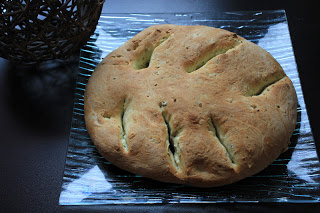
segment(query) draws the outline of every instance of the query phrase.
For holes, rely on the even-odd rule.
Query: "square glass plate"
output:
[[[320,202],[320,170],[316,147],[311,131],[303,96],[287,23],[285,11],[278,11],[245,12],[203,13],[138,14],[102,14],[94,34],[81,51],[80,67],[76,86],[73,116],[62,187],[59,205],[116,204],[144,204],[167,203],[203,203],[234,202]],[[261,172],[236,183],[221,187],[204,189],[174,184],[162,183],[135,175],[117,168],[102,158],[93,145],[87,132],[84,121],[84,101],[83,97],[86,84],[96,65],[109,53],[121,45],[136,34],[151,25],[167,23],[185,25],[204,25],[222,28],[236,33],[257,44],[271,53],[278,61],[293,82],[298,96],[298,122],[291,140],[291,144],[288,151],[284,153],[268,167]]]

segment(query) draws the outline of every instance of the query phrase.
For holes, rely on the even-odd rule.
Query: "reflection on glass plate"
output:
[[[186,203],[231,202],[320,202],[320,168],[314,140],[311,131],[294,56],[286,18],[284,11],[265,11],[261,12],[206,13],[166,14],[102,14],[95,32],[88,43],[81,51],[81,55],[79,71],[75,95],[75,101],[72,124],[60,199],[60,205],[116,204],[122,204],[133,203],[137,204],[154,203]],[[83,98],[85,86],[96,65],[108,54],[139,32],[152,25],[166,23],[185,25],[204,25],[222,28],[236,33],[257,44],[267,50],[276,58],[292,81],[297,92],[298,98],[298,121],[288,151],[284,153],[267,168],[263,171],[255,175],[233,184],[217,188],[203,189],[181,185],[161,183],[129,173],[117,168],[102,158],[94,147],[86,130],[84,121]]]

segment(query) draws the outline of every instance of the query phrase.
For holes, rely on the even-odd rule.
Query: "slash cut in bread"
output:
[[[85,90],[85,118],[87,129],[94,144],[101,155],[115,166],[136,174],[163,182],[178,183],[201,187],[212,187],[230,184],[257,173],[265,168],[287,149],[292,134],[296,124],[297,110],[297,97],[292,83],[276,60],[266,51],[255,44],[231,32],[225,30],[204,26],[157,25],[148,28],[141,32],[112,52],[98,65],[90,78]]]

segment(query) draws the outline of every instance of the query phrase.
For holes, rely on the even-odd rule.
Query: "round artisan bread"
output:
[[[85,118],[87,129],[93,142],[103,157],[116,166],[133,173],[160,181],[203,187],[213,187],[232,183],[259,172],[275,160],[287,147],[296,124],[297,110],[297,97],[292,83],[276,60],[266,51],[255,44],[231,32],[225,30],[204,26],[157,25],[148,28],[141,32],[111,53],[98,65],[90,78],[85,90]]]

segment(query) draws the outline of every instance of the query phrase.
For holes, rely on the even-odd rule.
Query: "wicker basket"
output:
[[[0,2],[0,56],[9,60],[15,63],[24,64],[32,64],[53,59],[65,59],[80,49],[82,45],[86,42],[94,31],[98,22],[101,12],[103,4],[105,0],[8,0]]]

